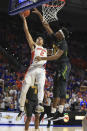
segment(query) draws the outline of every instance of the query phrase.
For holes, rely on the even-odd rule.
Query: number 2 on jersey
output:
[[[42,50],[40,54],[40,56],[43,56],[44,55],[44,51]]]

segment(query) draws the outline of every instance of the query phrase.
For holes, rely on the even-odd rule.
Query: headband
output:
[[[62,30],[60,29],[59,31],[62,35],[64,39],[65,37],[65,36]]]

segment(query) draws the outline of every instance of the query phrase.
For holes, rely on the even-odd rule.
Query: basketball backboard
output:
[[[29,10],[36,7],[41,5],[45,3],[47,3],[53,0],[10,0],[9,5],[9,12],[8,10],[9,15],[15,15],[25,10],[29,9]]]

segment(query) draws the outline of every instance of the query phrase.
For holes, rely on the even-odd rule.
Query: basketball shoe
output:
[[[37,105],[35,111],[36,112],[41,113],[39,112],[44,112],[44,106],[43,108],[42,103],[41,103]]]
[[[16,117],[16,121],[17,121],[21,120],[23,116],[25,113],[24,111],[20,111],[18,115]]]
[[[50,113],[50,115],[45,118],[45,120],[49,120],[53,119],[56,115],[56,113]]]
[[[51,121],[55,121],[64,119],[64,112],[62,113],[61,114],[58,110],[55,115],[51,120]]]

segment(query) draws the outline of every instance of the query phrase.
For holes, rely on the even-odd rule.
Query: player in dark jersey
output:
[[[28,131],[29,126],[33,112],[35,115],[35,130],[38,130],[39,126],[39,113],[35,112],[36,107],[38,104],[37,90],[38,92],[37,87],[37,85],[33,85],[35,86],[30,87],[27,93],[26,97],[25,106],[25,110],[27,118],[26,122],[25,123],[25,131]],[[22,118],[17,117],[20,119]]]
[[[37,89],[37,86],[36,85],[31,87],[30,88],[27,94],[26,98],[25,107],[27,118],[26,122],[25,123],[25,131],[29,130],[28,129],[29,124],[30,124],[32,113],[36,114],[35,115],[35,129],[36,131],[39,127],[39,114],[36,112],[35,111],[36,107],[38,104]]]
[[[68,45],[66,41],[66,38],[70,37],[69,36],[69,31],[65,28],[64,27],[59,30],[55,33],[54,33],[49,24],[45,21],[43,21],[43,17],[40,12],[36,9],[35,8],[33,12],[37,14],[39,16],[42,23],[44,27],[48,33],[54,41],[55,45],[57,48],[57,53],[52,56],[45,57],[41,58],[43,57],[39,57],[35,58],[39,61],[42,60],[51,60],[49,61],[55,60],[57,67],[55,70],[56,74],[54,78],[54,82],[53,97],[54,97],[53,101],[53,105],[51,111],[50,117],[48,118],[49,120],[54,119],[52,120],[59,118],[57,117],[61,117],[64,116],[63,109],[64,111],[64,107],[66,100],[66,91],[67,83],[69,76],[69,74],[71,67],[68,56]],[[56,109],[57,107],[58,104],[58,112]],[[55,112],[57,111],[57,113]]]

